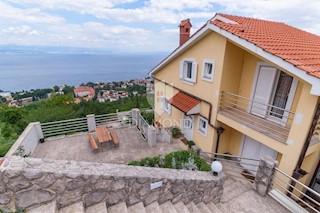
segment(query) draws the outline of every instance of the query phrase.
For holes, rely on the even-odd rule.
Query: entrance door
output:
[[[270,103],[271,97],[273,92],[274,84],[277,74],[277,69],[274,67],[264,65],[260,65],[260,66],[257,71],[256,76],[255,88],[253,94],[253,100],[251,109],[251,113],[260,117],[266,118],[267,114],[268,106],[266,105]]]
[[[243,143],[243,147],[241,155],[241,157],[257,159],[260,159],[265,156],[269,156],[275,159],[276,159],[277,153],[277,152],[270,148],[247,136],[246,135]],[[256,173],[257,167],[259,162],[255,162],[251,160],[242,159],[240,163],[246,169],[251,173],[255,175]],[[252,164],[250,165],[247,164]]]
[[[188,116],[184,115],[183,118],[183,133],[186,139],[189,140],[193,140],[193,126],[194,120],[193,116]]]

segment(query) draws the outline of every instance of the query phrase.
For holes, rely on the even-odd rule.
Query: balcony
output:
[[[294,117],[295,113],[285,109],[275,106],[259,102],[252,99],[240,96],[239,95],[224,91],[222,91],[220,98],[220,104],[218,113],[235,121],[251,128],[257,131],[281,142],[285,143],[288,137]]]

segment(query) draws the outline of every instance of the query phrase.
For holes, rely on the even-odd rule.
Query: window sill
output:
[[[202,77],[202,80],[209,82],[213,82],[213,78],[210,78]]]
[[[205,137],[207,137],[207,132],[203,130],[199,129],[197,129],[198,132]]]
[[[195,83],[190,81],[186,79],[180,79],[183,83],[193,86]]]

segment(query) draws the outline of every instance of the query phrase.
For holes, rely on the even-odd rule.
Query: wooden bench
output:
[[[119,146],[119,140],[113,128],[112,130],[111,128],[110,133],[113,143],[117,146]]]
[[[98,146],[95,139],[93,135],[89,133],[88,135],[90,144],[94,152],[98,152]]]

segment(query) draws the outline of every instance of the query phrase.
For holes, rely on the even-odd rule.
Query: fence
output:
[[[85,132],[89,130],[88,123],[92,116],[94,120],[93,127],[98,126],[114,127],[127,126],[131,124],[132,118],[131,111],[120,112],[100,115],[89,115],[86,117],[66,120],[44,123],[42,123],[41,126],[43,133],[44,138],[63,135],[73,134],[79,132]]]
[[[259,164],[259,160],[258,159],[248,158],[226,154],[214,153],[205,152],[201,152],[201,156],[207,160],[209,162],[213,162],[211,161],[218,160],[223,166],[223,170],[227,175],[237,179],[240,179],[248,181],[252,183],[255,178],[255,175]]]
[[[265,133],[278,140],[284,142],[286,142],[294,117],[295,113],[280,107],[264,103],[224,91],[222,90],[220,100],[220,112],[224,113],[227,116],[255,129],[260,132]]]
[[[148,138],[148,129],[149,125],[148,123],[140,113],[138,115],[138,122],[137,120],[138,125],[137,126],[141,133],[144,139],[147,140]]]
[[[320,199],[320,194],[304,184],[293,178],[284,172],[277,168],[276,169],[277,173],[274,177],[272,184],[273,184],[272,187],[274,191],[271,192],[273,196],[278,195],[278,199],[280,200],[279,197],[288,195],[287,196],[291,197],[293,201],[294,201],[298,204],[303,207],[308,211],[305,212],[320,212],[320,203],[318,202]],[[289,188],[293,189],[291,190],[287,189]],[[291,183],[292,180],[292,185]]]
[[[42,123],[41,126],[43,133],[44,138],[61,135],[74,134],[72,133],[83,132],[88,131],[87,120],[86,116],[82,118],[79,118],[66,120],[51,122],[46,123]]]
[[[271,169],[269,174],[270,180],[270,186],[266,185],[267,189],[269,186],[269,195],[271,196],[280,203],[288,209],[293,212],[315,212],[320,213],[320,194],[314,190],[282,171],[274,165],[273,173]],[[263,179],[267,180],[268,174],[266,177],[267,171],[264,175],[261,179],[261,172],[264,173],[266,169],[270,169],[270,166],[263,166],[263,162],[261,165],[261,160],[250,158],[246,158],[241,156],[237,156],[226,154],[213,153],[205,152],[200,152],[200,155],[204,158],[209,162],[212,162],[213,160],[217,160],[221,162],[223,166],[223,170],[226,175],[233,178],[245,180],[252,183],[256,186],[258,181]],[[256,174],[260,172],[259,176]],[[258,190],[259,187],[255,187]]]

